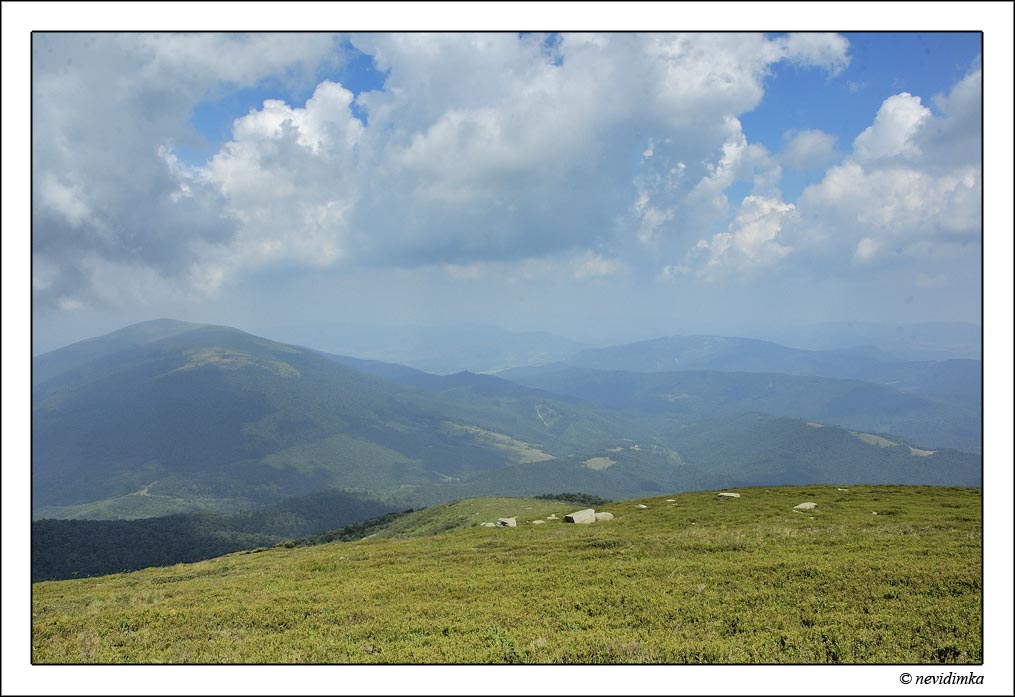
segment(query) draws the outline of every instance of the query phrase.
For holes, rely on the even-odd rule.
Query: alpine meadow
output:
[[[1005,359],[984,346],[984,32],[940,32],[181,32],[31,32],[31,295],[30,434],[31,565],[30,632],[18,640],[34,671],[69,664],[437,664],[888,665],[895,690],[901,675],[985,674],[1004,648],[991,642],[989,600],[1001,583],[984,577],[991,491],[1012,466],[983,436],[992,416],[990,369]],[[818,693],[848,684],[809,673],[807,690]]]

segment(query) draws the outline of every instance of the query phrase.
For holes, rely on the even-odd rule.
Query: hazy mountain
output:
[[[443,488],[422,487],[414,493],[418,501],[431,504],[447,498],[449,489],[456,492],[455,498],[478,495],[529,495],[563,489],[586,492],[605,497],[648,496],[666,492],[691,491],[733,486],[827,483],[912,483],[981,486],[981,456],[952,450],[927,451],[912,447],[901,440],[793,419],[754,413],[734,414],[685,423],[673,423],[659,431],[659,438],[647,441],[622,440],[585,458],[561,458],[550,462],[519,465],[508,470],[493,470]]]
[[[791,348],[770,342],[744,338],[711,336],[673,336],[629,344],[583,350],[565,362],[569,365],[593,369],[644,372],[666,372],[692,370],[771,373],[861,380],[889,385],[897,389],[946,400],[978,413],[980,405],[982,363],[978,360],[932,361],[900,361],[877,351],[846,349],[818,351]]]
[[[930,448],[945,447],[977,452],[981,449],[981,420],[978,413],[950,403],[904,392],[888,386],[853,380],[765,373],[694,371],[648,373],[597,370],[558,364],[554,366],[513,369],[502,374],[520,384],[586,400],[605,407],[697,419],[713,415],[756,412],[814,420],[866,431],[893,433]],[[968,386],[973,378],[960,374],[954,381],[956,390]],[[942,374],[950,365],[941,367]]]
[[[513,395],[487,398],[478,393],[454,400],[397,385],[352,369],[312,351],[259,338],[231,328],[157,321],[43,355],[34,360],[37,373],[48,376],[33,388],[33,505],[38,515],[90,517],[98,506],[108,517],[149,515],[198,510],[224,511],[334,486],[380,491],[462,478],[483,470],[555,457],[589,447],[620,433],[639,432],[634,420],[547,398],[537,392],[512,386]]]
[[[706,383],[688,413],[650,407],[652,389],[612,402],[592,393],[566,396],[467,371],[442,377],[395,365],[336,356],[263,339],[232,328],[158,320],[37,357],[33,402],[33,512],[36,517],[118,518],[200,511],[233,512],[332,487],[359,490],[398,504],[445,500],[490,489],[535,487],[540,492],[578,490],[608,496],[700,488],[728,480],[779,483],[803,481],[884,481],[967,484],[979,476],[979,456],[949,451],[930,452],[923,442],[874,429],[866,441],[843,430],[761,415],[746,418],[737,411],[756,408],[767,387],[756,377],[702,378]],[[765,408],[789,405],[862,415],[871,400],[856,386],[806,396],[807,385],[774,376],[760,379],[781,385]],[[898,424],[916,416],[921,403],[887,389],[875,395],[899,409]],[[716,412],[719,420],[699,421]]]
[[[957,358],[980,359],[982,355],[982,328],[978,325],[956,322],[913,323],[884,324],[861,322],[830,322],[803,326],[769,329],[757,332],[756,337],[803,349],[818,350],[841,349],[862,346],[871,347],[902,360],[918,361],[929,360],[943,360]]]

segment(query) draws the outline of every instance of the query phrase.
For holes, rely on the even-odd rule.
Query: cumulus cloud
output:
[[[852,155],[828,170],[821,181],[805,189],[798,204],[809,235],[833,251],[851,244],[850,256],[857,262],[869,263],[879,259],[917,258],[938,245],[979,247],[981,231],[980,112],[980,70],[974,70],[945,94],[933,98],[941,113],[935,114],[917,97],[905,92],[886,98],[872,124],[855,139]]]
[[[807,171],[826,167],[840,157],[835,148],[836,138],[832,135],[816,129],[787,132],[784,136],[787,142],[780,156],[781,161],[796,170]]]
[[[124,267],[137,267],[188,294],[192,266],[200,261],[201,248],[230,240],[237,226],[225,212],[218,191],[186,175],[175,159],[166,155],[173,144],[194,143],[197,136],[187,121],[195,104],[229,86],[251,86],[263,78],[307,74],[331,53],[335,38],[316,34],[294,42],[291,35],[147,34],[39,34],[33,36],[33,266],[57,269],[55,280],[33,294],[39,307],[66,307],[69,298],[80,305],[118,296],[119,279],[99,274],[83,260],[93,258]]]
[[[854,142],[854,159],[859,162],[869,162],[894,157],[916,158],[920,155],[920,149],[915,141],[924,124],[931,116],[931,111],[921,104],[921,99],[904,92],[886,99],[879,110],[874,123],[858,136]]]
[[[60,299],[110,298],[118,292],[102,274],[110,268],[137,267],[138,286],[165,293],[210,294],[249,271],[267,268],[441,265],[465,278],[507,263],[536,272],[539,258],[576,280],[602,277],[681,252],[707,230],[726,229],[708,242],[713,258],[765,264],[785,254],[781,222],[793,208],[778,197],[779,160],[745,136],[737,116],[759,105],[774,64],[784,61],[836,74],[848,64],[848,42],[838,35],[682,34],[565,35],[548,42],[546,36],[502,34],[368,34],[349,38],[387,76],[381,89],[355,95],[338,82],[323,81],[304,104],[270,98],[248,114],[238,114],[227,142],[202,166],[183,166],[173,149],[198,137],[187,123],[194,106],[228,86],[251,86],[271,75],[303,80],[324,62],[335,60],[336,38],[324,35],[167,35],[38,35],[35,42],[35,261],[41,269],[35,299],[56,306]],[[726,191],[739,180],[752,184],[754,199],[730,203]],[[957,114],[965,100],[958,94],[942,97]]]
[[[795,206],[778,199],[752,195],[744,199],[734,220],[730,223],[728,231],[716,234],[708,241],[701,239],[689,254],[688,262],[693,262],[698,258],[704,257],[698,269],[701,276],[713,276],[727,269],[745,271],[774,264],[791,252],[791,248],[779,237],[787,219],[792,219],[795,213]]]

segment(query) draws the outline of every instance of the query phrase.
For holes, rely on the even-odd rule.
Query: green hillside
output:
[[[582,399],[604,407],[696,419],[717,415],[755,412],[821,421],[859,430],[891,433],[931,448],[951,448],[979,453],[982,445],[978,390],[980,375],[965,375],[947,371],[964,362],[948,361],[938,365],[939,390],[957,392],[962,385],[977,392],[975,408],[968,408],[939,397],[929,397],[879,384],[857,380],[758,372],[697,371],[661,372],[606,371],[563,365],[516,369],[504,372],[503,376],[520,384]]]
[[[893,486],[823,486],[739,489],[740,499],[720,498],[714,490],[601,505],[616,518],[587,525],[531,521],[578,507],[540,500],[465,501],[397,518],[388,528],[365,540],[235,554],[198,563],[88,579],[34,584],[32,654],[34,663],[916,663],[975,663],[983,661],[981,494],[978,490]],[[517,516],[518,528],[480,527],[498,516]],[[799,513],[793,507],[810,500],[817,508]]]
[[[405,487],[456,481],[477,473],[596,447],[622,434],[640,432],[638,420],[555,399],[527,388],[503,396],[467,395],[456,399],[408,388],[348,368],[311,350],[277,343],[225,327],[179,324],[165,320],[124,333],[131,340],[110,336],[36,358],[37,371],[49,377],[33,387],[33,506],[36,517],[138,517],[195,511],[230,512],[335,486],[396,495]]]
[[[563,395],[469,372],[440,376],[393,365],[332,356],[222,327],[157,320],[37,357],[32,367],[41,377],[33,385],[32,458],[33,518],[129,519],[195,513],[232,514],[330,488],[360,491],[398,511],[464,497],[534,495],[549,491],[583,491],[612,499],[732,485],[784,485],[831,481],[979,486],[981,457],[896,434],[895,425],[948,435],[962,429],[971,445],[978,440],[975,427],[942,411],[922,410],[931,402],[863,383],[753,374],[645,375],[650,384],[625,393],[613,382],[624,374],[587,372],[586,387],[549,386],[572,394]],[[847,417],[850,429],[883,437],[891,447],[870,444],[833,425]],[[889,394],[879,410],[869,411],[883,391]],[[789,412],[795,419],[747,412]],[[667,405],[656,409],[661,387]]]

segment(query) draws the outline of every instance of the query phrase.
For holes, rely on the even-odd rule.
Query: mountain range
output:
[[[471,496],[583,491],[611,498],[716,486],[841,481],[979,485],[979,361],[905,362],[854,351],[802,351],[764,342],[722,337],[676,337],[618,347],[580,351],[564,361],[490,375],[467,372],[439,375],[402,365],[337,355],[258,337],[227,327],[155,319],[33,358],[33,518],[135,518],[200,511],[230,514],[335,487],[385,501],[390,509]]]

